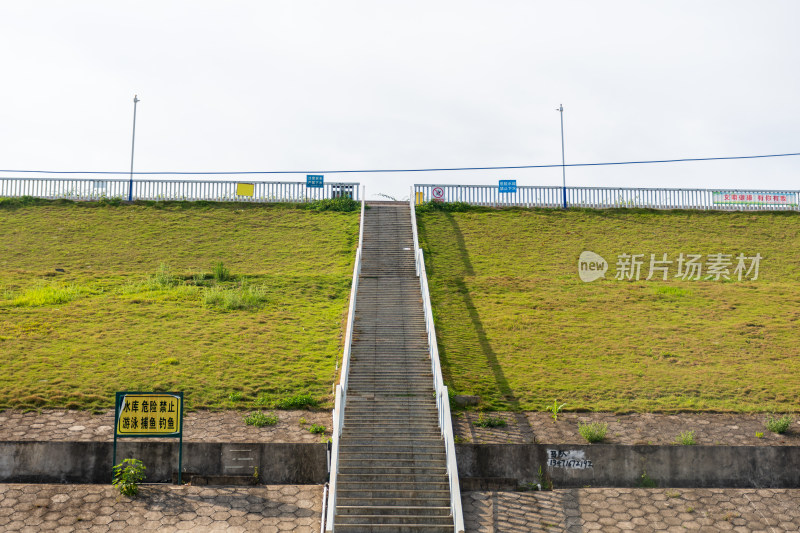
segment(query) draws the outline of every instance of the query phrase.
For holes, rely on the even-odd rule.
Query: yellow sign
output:
[[[236,190],[236,196],[245,196],[254,197],[254,183],[237,183]]]
[[[174,395],[153,393],[148,395],[136,394],[126,394],[122,399],[118,409],[117,434],[122,435],[169,435],[181,433],[181,406],[180,398]]]
[[[424,202],[424,192],[416,192],[415,197],[416,195],[416,205],[422,205]]]

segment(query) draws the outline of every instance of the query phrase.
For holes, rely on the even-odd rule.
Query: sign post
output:
[[[117,392],[115,404],[115,425],[112,467],[116,464],[117,438],[179,438],[179,453],[178,484],[181,484],[182,462],[183,404],[183,392],[166,393],[150,392]]]

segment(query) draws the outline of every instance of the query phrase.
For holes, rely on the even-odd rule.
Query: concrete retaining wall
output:
[[[800,446],[764,447],[734,446],[630,446],[597,444],[591,445],[461,444],[456,446],[459,475],[465,487],[491,485],[492,478],[504,483],[514,479],[519,484],[537,481],[540,466],[553,482],[555,487],[633,487],[642,485],[643,474],[662,487],[717,487],[738,488],[751,487],[800,488]]]
[[[309,484],[324,483],[327,478],[327,457],[325,444],[260,443],[204,443],[190,442],[183,444],[183,471],[210,476],[237,475],[252,475],[257,467],[262,484]],[[111,479],[113,442],[25,442],[0,442],[0,482],[53,483],[109,483]],[[144,440],[124,440],[118,443],[117,462],[130,457],[141,460],[146,466],[147,482],[169,481],[178,468],[178,442],[157,442]]]
[[[463,489],[490,488],[509,488],[537,481],[540,466],[557,487],[632,487],[642,484],[643,474],[662,487],[749,487],[800,488],[800,447],[690,446],[559,445],[494,444],[458,444],[456,448],[459,473]],[[256,443],[206,443],[184,442],[184,471],[205,476],[249,476],[257,467],[262,484],[313,484],[326,482],[327,476],[326,444]],[[93,483],[110,483],[113,442],[20,442],[0,442],[0,482]],[[130,456],[142,460],[147,468],[148,481],[157,482],[170,480],[178,465],[178,443],[141,440],[119,441],[117,462]]]

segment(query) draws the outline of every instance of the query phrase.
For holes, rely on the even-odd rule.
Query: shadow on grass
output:
[[[463,275],[452,278],[452,283],[454,283],[463,301],[463,307],[466,312],[477,342],[488,366],[491,370],[498,390],[513,412],[518,426],[525,439],[529,442],[534,442],[534,433],[527,418],[521,409],[519,401],[509,383],[493,349],[487,338],[486,332],[464,279],[464,276],[474,276],[474,268],[467,252],[463,235],[456,221],[451,213],[445,213],[444,216],[452,229],[451,242],[453,242],[463,266]],[[439,351],[442,361],[442,366],[447,378],[451,378],[450,363],[446,347],[440,344]]]

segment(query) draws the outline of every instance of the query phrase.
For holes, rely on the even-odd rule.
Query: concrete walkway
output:
[[[49,531],[66,532],[86,530],[100,532],[121,530],[170,532],[184,530],[202,533],[207,531],[318,532],[323,488],[319,485],[242,487],[144,486],[138,498],[123,497],[109,485],[40,485],[0,484],[0,531],[29,532]],[[783,490],[731,489],[592,489],[558,489],[551,492],[467,492],[463,494],[466,528],[469,533],[495,533],[566,532],[570,533],[635,531],[639,533],[696,531],[704,533],[729,531],[745,533],[779,533],[800,531],[800,489]]]

